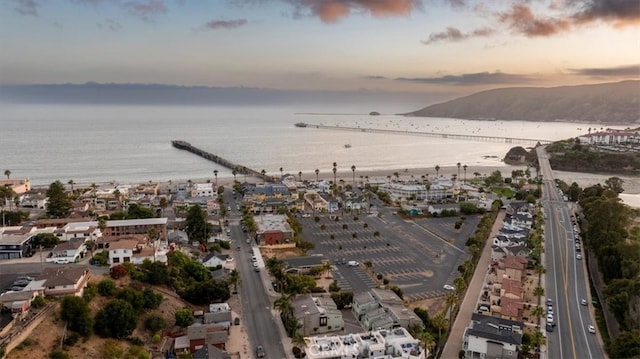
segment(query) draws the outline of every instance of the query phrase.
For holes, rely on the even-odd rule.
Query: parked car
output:
[[[55,259],[53,262],[53,263],[58,264],[68,264],[71,262],[67,259],[65,258],[61,258],[59,259]]]
[[[29,282],[34,280],[34,278],[29,276],[19,276],[15,279],[18,280],[24,280],[29,281]]]
[[[554,319],[553,315],[551,314],[547,314],[546,320],[548,323],[552,323]]]
[[[552,315],[554,315],[554,312],[552,307],[548,307],[547,314]]]
[[[451,291],[455,290],[455,287],[451,285],[447,284],[446,284],[442,287],[446,290],[450,290]]]
[[[581,260],[582,258],[581,254],[577,254],[576,257],[576,259]]]
[[[595,327],[593,325],[589,325],[588,328],[588,332],[594,334],[596,333]]]
[[[355,261],[348,261],[347,265],[348,264],[350,266],[354,267],[359,265],[359,262]]]
[[[31,281],[20,279],[19,279],[14,282],[13,283],[14,286],[24,287],[28,285],[30,282]]]
[[[549,306],[551,306],[553,303],[551,298],[547,298],[546,300],[546,304]]]
[[[258,358],[263,358],[265,357],[265,353],[263,347],[260,345],[258,345],[256,349],[256,354]]]
[[[554,328],[555,327],[551,324],[547,323],[545,327],[546,331],[549,332],[553,332]]]

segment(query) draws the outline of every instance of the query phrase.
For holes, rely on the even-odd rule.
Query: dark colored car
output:
[[[260,345],[258,345],[256,350],[257,356],[257,358],[263,358],[265,357],[265,353],[262,346]]]

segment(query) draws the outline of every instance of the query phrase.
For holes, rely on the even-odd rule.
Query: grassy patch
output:
[[[492,190],[495,194],[503,198],[512,198],[515,196],[515,192],[510,188],[500,187],[493,187]]]

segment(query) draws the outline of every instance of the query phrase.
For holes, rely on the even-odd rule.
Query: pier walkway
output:
[[[185,141],[177,140],[171,140],[172,144],[174,148],[185,150],[225,167],[233,171],[237,174],[247,175],[261,179],[265,181],[271,181],[271,177],[263,173],[239,164],[233,162],[219,156],[196,147]]]
[[[355,127],[313,124],[302,123],[298,123],[294,126],[301,128],[311,128],[331,130],[353,131],[375,133],[401,135],[409,135],[450,139],[496,142],[517,143],[532,145],[541,144],[548,144],[552,142],[551,140],[510,137],[474,135],[456,134],[400,130],[391,130],[372,128]]]

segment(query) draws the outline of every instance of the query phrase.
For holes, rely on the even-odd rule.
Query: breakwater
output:
[[[265,181],[271,181],[272,178],[263,173],[239,164],[233,162],[217,155],[203,150],[185,141],[177,140],[171,140],[172,146],[178,149],[185,150],[220,165],[232,170],[235,179],[235,174],[241,174],[259,178]]]
[[[552,142],[550,140],[512,137],[491,136],[477,135],[454,134],[430,132],[413,131],[405,130],[391,130],[372,128],[327,125],[304,123],[296,123],[295,126],[301,128],[310,128],[330,130],[350,131],[376,133],[400,135],[406,135],[430,137],[449,139],[495,142],[518,143],[533,145],[539,144],[548,144]]]

